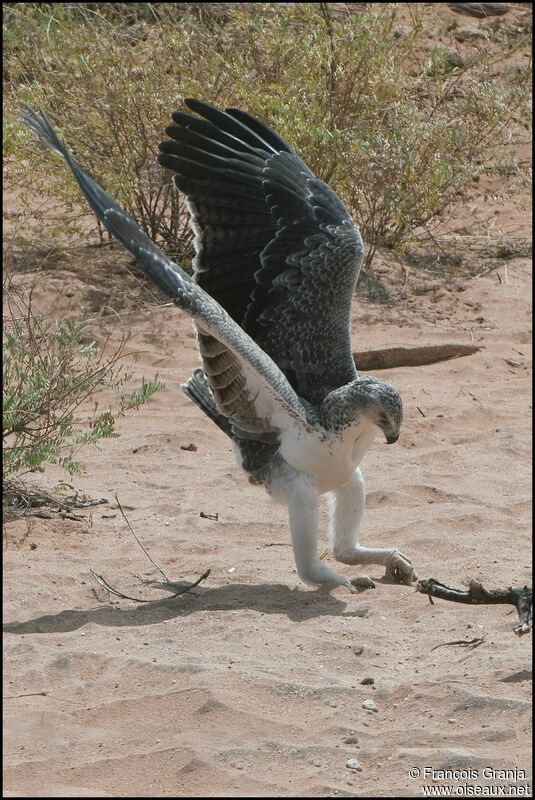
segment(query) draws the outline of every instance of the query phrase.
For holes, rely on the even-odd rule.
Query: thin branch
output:
[[[90,572],[93,578],[105,589],[112,594],[124,599],[128,599],[144,603],[155,601],[152,599],[145,599],[127,595],[113,588],[102,576],[95,572],[91,566],[90,568]],[[199,585],[199,583],[207,578],[211,571],[209,568],[194,582],[185,587],[181,588],[171,595],[166,599],[171,599],[189,591]],[[172,582],[166,581],[169,585]]]
[[[127,595],[117,590],[110,586],[104,578],[94,571],[93,567],[90,566],[90,573],[95,580],[106,590],[110,593],[120,598],[133,600],[137,602],[150,602],[150,599],[144,599]]]
[[[171,582],[162,569],[154,560],[140,541],[133,529],[116,494],[114,496],[118,507],[129,529],[139,546],[147,557],[164,578],[164,583],[158,583],[152,580],[148,581],[144,579],[139,579],[144,583],[157,584],[160,588],[164,588],[168,590],[175,589],[168,599],[176,597],[196,587],[199,583],[207,578],[211,571],[210,569],[206,570],[197,580],[187,586],[176,590],[177,582]],[[153,600],[136,597],[128,595],[113,588],[102,576],[97,573],[90,566],[90,572],[92,576],[105,590],[118,597],[144,603],[149,602],[153,602]]]
[[[465,646],[470,649],[474,649],[482,644],[487,640],[483,637],[476,637],[470,640],[455,640],[441,643],[431,648],[431,652],[441,647],[448,646]]]
[[[417,591],[427,595],[431,598],[435,597],[446,600],[470,604],[510,604],[515,606],[519,615],[519,625],[513,630],[518,636],[529,632],[532,610],[532,589],[526,586],[520,589],[510,587],[506,589],[486,590],[475,578],[470,581],[468,591],[459,590],[449,587],[434,579],[431,578],[419,581],[416,587]]]
[[[166,575],[159,565],[155,562],[146,549],[142,544],[137,536],[134,531],[128,519],[125,514],[118,498],[117,493],[114,496],[120,511],[130,531],[134,537],[136,541],[145,554],[151,562],[161,574],[167,583],[171,583]]]

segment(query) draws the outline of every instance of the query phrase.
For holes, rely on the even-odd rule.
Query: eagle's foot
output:
[[[416,581],[418,577],[413,567],[410,559],[396,549],[389,552],[385,562],[385,577],[395,582],[410,585]]]

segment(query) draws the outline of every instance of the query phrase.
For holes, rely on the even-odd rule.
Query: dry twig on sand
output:
[[[107,591],[120,598],[133,600],[137,602],[153,602],[149,599],[130,596],[123,593],[113,588],[102,576],[97,573],[90,566],[90,572],[93,578]],[[211,571],[209,568],[194,582],[173,592],[168,598],[168,600],[187,592],[198,585],[202,581],[207,578]],[[170,581],[160,582],[149,581],[149,583],[155,584],[160,588],[175,588],[179,584]]]
[[[22,481],[14,480],[4,480],[2,488],[4,512],[9,520],[25,516],[33,516],[48,519],[60,517],[77,521],[85,521],[86,517],[74,514],[73,509],[89,508],[109,502],[106,498],[90,499],[76,491],[73,495],[67,496],[38,487],[25,485]],[[63,484],[71,489],[70,484]]]
[[[127,518],[116,493],[115,498],[119,509],[130,531],[134,537],[137,543],[147,557],[156,568],[160,572],[164,579],[163,581],[157,581],[140,578],[143,583],[150,584],[158,588],[162,588],[173,592],[168,599],[171,599],[189,591],[207,578],[211,571],[211,569],[206,570],[197,580],[192,583],[185,586],[180,586],[179,582],[170,581],[165,573],[153,559],[140,541]],[[115,589],[100,575],[90,566],[90,572],[93,578],[107,591],[120,598],[133,600],[137,602],[151,602],[151,599],[141,598],[127,595]]]
[[[431,603],[433,597],[462,603],[475,604],[511,604],[515,606],[519,615],[519,624],[513,631],[518,635],[529,633],[532,609],[532,589],[526,586],[520,589],[510,587],[506,589],[486,590],[475,578],[470,581],[468,591],[459,590],[449,587],[434,579],[430,578],[418,582],[416,589],[420,592],[428,595]]]

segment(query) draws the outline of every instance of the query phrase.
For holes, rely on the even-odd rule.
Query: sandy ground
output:
[[[98,315],[107,302],[119,310],[141,353],[138,375],[160,374],[167,386],[147,404],[119,421],[120,438],[104,442],[103,451],[86,450],[87,474],[70,482],[91,498],[107,498],[108,504],[78,511],[83,520],[24,518],[4,523],[4,796],[171,796],[422,796],[423,787],[453,787],[452,792],[466,796],[468,786],[530,784],[531,636],[515,637],[516,611],[503,606],[474,607],[429,600],[406,586],[384,583],[379,566],[368,569],[377,587],[356,596],[341,587],[329,593],[303,588],[295,572],[285,509],[272,503],[236,466],[229,441],[183,396],[179,386],[199,363],[190,321],[176,309],[148,305],[123,253],[85,249],[76,261],[53,263],[36,283],[35,306],[61,318],[82,307]],[[471,356],[418,367],[401,367],[376,373],[394,384],[404,400],[405,418],[399,443],[386,448],[378,438],[363,464],[368,496],[360,543],[372,546],[395,546],[411,557],[421,578],[432,577],[461,588],[473,577],[489,588],[530,584],[531,438],[531,262],[519,257],[478,278],[430,282],[411,269],[405,298],[390,307],[355,298],[351,323],[355,349],[475,342],[483,348]],[[160,577],[127,528],[114,499],[116,492],[139,539],[172,581],[192,581],[210,567],[211,575],[197,588],[174,599],[134,577]],[[521,213],[516,204],[495,204],[497,228],[531,238],[529,209]],[[494,212],[480,185],[475,200],[450,222],[450,230]],[[90,577],[90,565],[121,591],[151,599],[143,604],[111,597]],[[99,320],[91,332],[102,341],[111,323]],[[326,514],[322,508],[320,550],[326,550]],[[356,570],[337,564],[329,553],[327,563],[351,577]],[[51,471],[39,480],[49,487],[62,474]],[[379,256],[375,267],[386,276],[392,266]],[[351,758],[359,759],[361,772],[345,766]],[[372,698],[376,713],[361,706]]]
[[[91,497],[107,497],[110,503],[82,513],[85,521],[24,519],[4,525],[5,702],[4,782],[10,796],[228,796],[419,795],[423,780],[410,778],[410,768],[527,769],[529,760],[530,635],[519,640],[512,632],[516,616],[503,607],[469,607],[429,600],[408,587],[382,583],[380,567],[369,570],[378,587],[355,597],[341,588],[326,594],[302,588],[294,571],[286,514],[236,468],[229,443],[178,390],[198,361],[189,321],[175,309],[148,308],[135,315],[135,343],[143,347],[143,373],[157,368],[168,386],[149,403],[120,421],[121,438],[106,442],[103,454],[87,451],[88,473],[75,483]],[[474,576],[490,588],[529,583],[530,444],[529,373],[531,365],[529,263],[518,259],[501,270],[452,289],[436,306],[436,325],[409,311],[401,325],[398,310],[354,301],[354,337],[362,347],[470,341],[469,329],[483,349],[472,356],[420,367],[381,371],[401,392],[406,410],[403,433],[395,448],[377,442],[364,461],[368,499],[361,540],[368,545],[396,546],[412,558],[421,577],[435,577],[458,587]],[[138,536],[171,579],[192,580],[211,567],[210,577],[192,592],[171,600],[155,589],[141,588],[131,573],[158,576],[128,530],[113,500],[116,491]],[[155,598],[147,604],[112,600],[89,576],[90,565],[124,593]],[[357,756],[363,772],[349,771],[345,761]],[[379,712],[364,711],[362,701],[374,699]],[[444,643],[481,640],[475,648]]]

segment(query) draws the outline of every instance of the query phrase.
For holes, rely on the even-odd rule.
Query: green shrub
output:
[[[20,296],[15,298],[20,315],[13,313],[7,323],[3,345],[3,480],[18,478],[26,472],[43,471],[45,463],[58,464],[70,475],[84,471],[84,464],[74,459],[76,452],[85,444],[99,445],[102,439],[118,436],[115,426],[117,416],[141,405],[153,394],[164,386],[157,377],[149,382],[142,378],[142,386],[126,397],[123,386],[132,376],[132,371],[125,368],[124,360],[129,354],[126,349],[128,336],[124,335],[111,354],[84,338],[86,323],[67,321],[59,323],[46,322],[31,312],[31,300],[26,301]],[[94,400],[92,413],[80,415],[80,407],[102,387],[112,387],[121,394],[116,409],[99,410],[99,402]]]
[[[31,133],[22,129],[13,112],[20,100],[42,106],[82,164],[134,216],[144,230],[177,259],[192,254],[186,212],[166,173],[156,163],[157,146],[182,96],[195,96],[217,104],[243,106],[269,123],[297,149],[313,171],[337,190],[360,226],[367,249],[368,267],[377,246],[389,246],[402,254],[414,239],[417,227],[431,223],[508,139],[513,119],[526,114],[530,82],[510,75],[504,85],[487,70],[489,42],[480,43],[468,67],[449,68],[440,54],[426,54],[425,43],[429,25],[436,24],[431,7],[424,4],[408,4],[412,19],[409,31],[395,30],[397,4],[371,4],[362,12],[332,16],[330,4],[120,4],[15,4],[5,7],[4,31],[8,110],[5,138],[7,177],[34,194],[38,177],[40,190],[78,206],[80,195],[71,176],[37,146]],[[508,49],[506,32],[495,42],[494,59]]]

